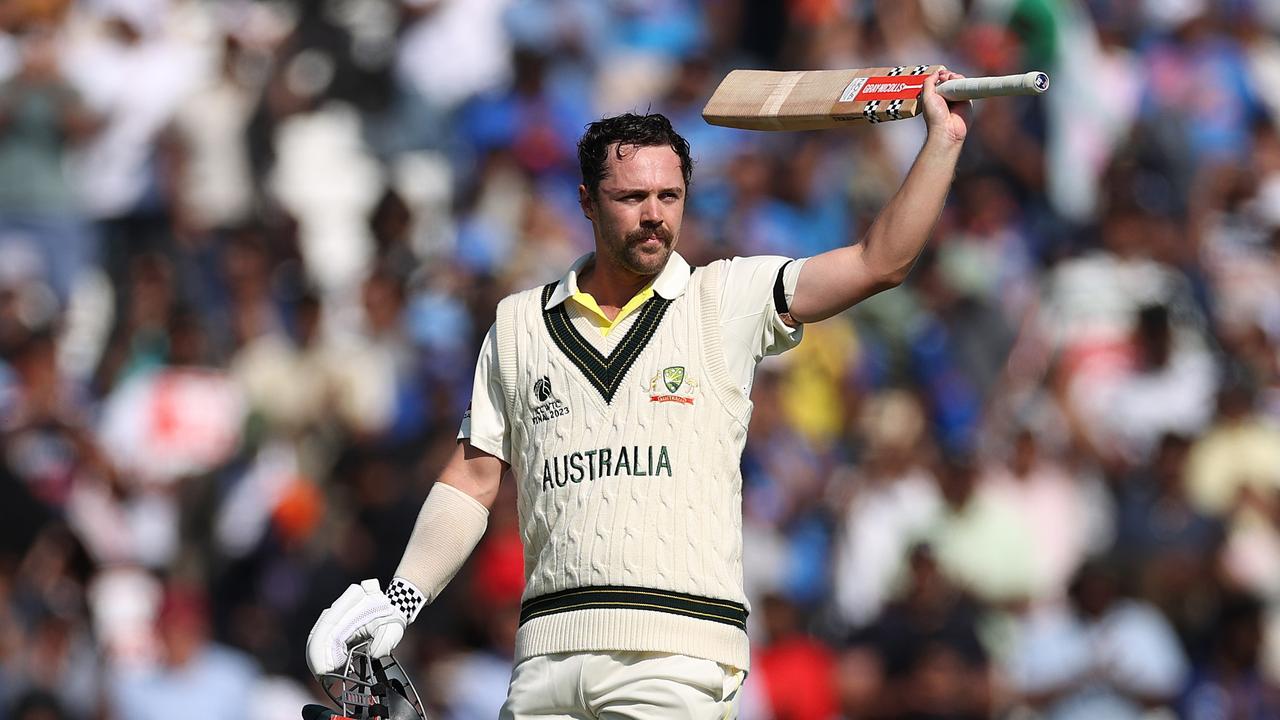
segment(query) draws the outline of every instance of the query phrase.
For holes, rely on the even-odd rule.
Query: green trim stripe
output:
[[[654,294],[642,307],[635,321],[617,347],[607,358],[581,337],[573,326],[563,302],[548,311],[544,309],[557,283],[545,285],[542,294],[542,305],[545,325],[553,342],[601,394],[607,405],[611,402],[624,377],[655,333],[671,301]]]
[[[620,586],[592,586],[561,591],[526,600],[521,607],[520,624],[547,615],[585,609],[633,609],[663,612],[726,624],[745,630],[748,612],[744,606],[733,601],[709,598],[672,591]]]

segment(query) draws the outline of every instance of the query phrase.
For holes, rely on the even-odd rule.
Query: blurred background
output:
[[[0,5],[0,718],[15,720],[225,718],[284,720],[319,698],[302,653],[312,621],[351,581],[391,577],[420,505],[455,440],[480,340],[502,295],[555,279],[592,241],[576,203],[576,141],[587,121],[627,109],[664,111],[691,141],[697,165],[680,250],[692,263],[748,254],[812,255],[857,240],[901,180],[924,136],[922,121],[777,136],[708,127],[698,113],[719,78],[731,67],[810,69],[941,62],[970,76],[1046,69],[1054,87],[1045,97],[981,101],[938,232],[905,285],[807,330],[799,349],[761,365],[742,473],[753,666],[742,703],[743,718],[1280,718],[1280,3],[1258,0],[4,0]],[[411,629],[400,649],[437,719],[494,718],[506,691],[523,574],[512,487],[504,486],[483,541],[459,577]]]

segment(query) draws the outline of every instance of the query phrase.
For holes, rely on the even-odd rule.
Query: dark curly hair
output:
[[[640,115],[627,113],[593,122],[588,125],[578,144],[578,156],[584,185],[593,197],[596,193],[600,183],[606,175],[607,156],[611,147],[617,159],[622,159],[622,149],[629,146],[642,147],[669,146],[674,150],[680,159],[683,178],[686,188],[691,184],[692,162],[689,143],[675,131],[668,118],[658,113]]]

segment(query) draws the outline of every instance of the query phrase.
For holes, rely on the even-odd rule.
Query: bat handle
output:
[[[953,101],[977,99],[990,97],[1016,95],[1038,95],[1044,93],[1049,88],[1049,77],[1045,72],[1032,71],[1023,74],[1002,76],[969,78],[951,80],[937,85],[937,92],[945,98]]]

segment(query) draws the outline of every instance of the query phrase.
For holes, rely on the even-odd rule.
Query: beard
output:
[[[672,232],[666,225],[655,228],[639,228],[628,233],[620,244],[611,248],[614,259],[620,266],[630,272],[643,276],[655,275],[663,269],[671,254],[674,245]],[[658,247],[649,247],[646,242],[651,238],[655,238],[661,242]]]

